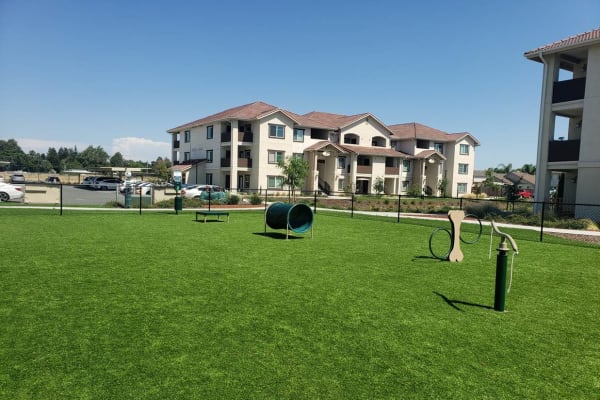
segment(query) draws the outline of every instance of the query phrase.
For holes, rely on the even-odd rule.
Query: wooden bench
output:
[[[207,219],[207,217],[212,216],[216,216],[218,222],[219,220],[220,222],[220,216],[227,216],[227,222],[229,222],[229,212],[223,211],[196,211],[196,221],[198,221],[198,215],[200,215],[204,217],[204,223],[206,223]]]

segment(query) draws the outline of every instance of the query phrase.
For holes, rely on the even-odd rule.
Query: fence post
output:
[[[401,222],[400,221],[401,205],[401,194],[398,194],[398,198],[397,215],[397,223]]]
[[[540,242],[544,241],[543,240],[544,218],[545,220],[545,201],[542,201],[542,210],[541,217],[540,236]]]
[[[463,210],[463,199],[461,196],[459,199],[459,210]]]
[[[60,183],[60,214],[62,217],[63,213],[63,185],[64,184]]]
[[[317,212],[317,192],[315,189],[314,194],[314,196],[313,211],[315,215]]]
[[[354,193],[352,193],[351,198],[351,218],[353,218],[354,214]]]

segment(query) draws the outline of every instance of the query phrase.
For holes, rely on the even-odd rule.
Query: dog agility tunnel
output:
[[[275,202],[268,207],[265,217],[267,225],[273,229],[289,229],[296,233],[304,233],[311,229],[313,222],[313,212],[311,208],[305,204],[300,203],[296,204],[292,204],[279,202]]]

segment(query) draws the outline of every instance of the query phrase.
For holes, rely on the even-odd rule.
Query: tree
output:
[[[446,177],[443,177],[440,182],[438,186],[438,189],[441,193],[442,197],[446,197],[447,196],[447,192],[448,180]]]
[[[95,147],[90,145],[83,151],[77,155],[77,159],[82,167],[86,168],[95,167],[107,166],[109,157],[105,150],[100,146]]]
[[[125,166],[125,161],[121,153],[120,152],[116,152],[110,159],[110,165],[113,167],[121,167]]]
[[[532,164],[525,164],[520,168],[521,172],[527,173],[531,175],[535,175],[536,170],[536,166]]]
[[[19,146],[16,140],[12,139],[7,140],[0,140],[0,160],[10,162],[9,170],[20,170],[26,168],[26,162],[27,156],[24,152]]]
[[[308,162],[303,157],[292,156],[278,162],[278,167],[281,168],[285,177],[284,182],[286,184],[291,188],[293,198],[295,201],[295,189],[302,187],[308,174],[309,168]]]
[[[375,191],[377,195],[379,195],[384,192],[385,187],[384,183],[384,179],[381,177],[377,177],[373,186],[373,188]]]
[[[170,175],[168,170],[171,165],[171,161],[167,158],[163,159],[162,157],[158,157],[152,164],[152,171],[158,176],[160,180],[164,181],[168,181]]]
[[[507,174],[509,173],[513,170],[511,162],[507,164],[499,164],[494,170],[494,172]]]

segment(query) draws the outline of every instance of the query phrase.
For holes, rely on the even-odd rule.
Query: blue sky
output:
[[[448,132],[471,132],[482,144],[476,151],[476,169],[511,163],[515,169],[526,163],[535,164],[541,87],[542,65],[523,58],[524,51],[600,27],[600,0],[487,1],[483,0],[430,1],[270,0],[170,1],[0,0],[0,139],[16,139],[25,151],[47,152],[48,147],[101,146],[111,155],[120,150],[129,159],[154,160],[157,156],[170,157],[168,129],[231,107],[259,100],[301,114],[316,110],[344,114],[371,112],[386,124],[417,122]]]

